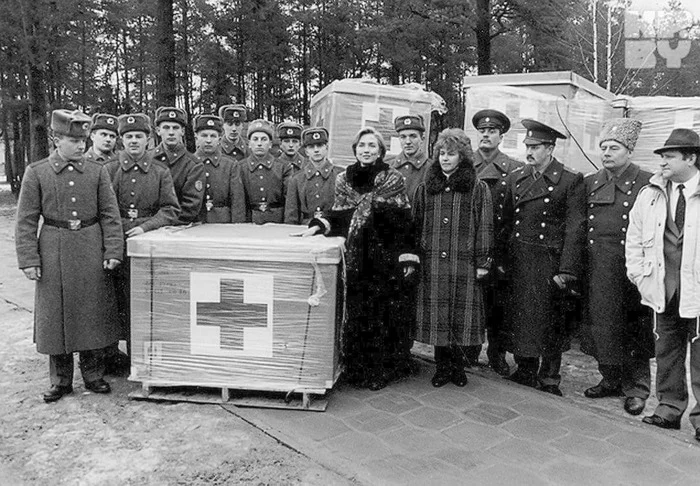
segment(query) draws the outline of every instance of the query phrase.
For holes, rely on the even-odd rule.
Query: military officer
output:
[[[341,173],[343,169],[335,165],[327,158],[328,150],[328,131],[323,127],[305,129],[301,135],[304,147],[308,156],[308,162],[300,172],[291,176],[286,198],[284,222],[288,224],[301,224],[306,225],[314,218],[324,217],[333,206],[335,194],[335,182],[337,175]]]
[[[247,133],[251,155],[237,164],[237,175],[243,186],[245,201],[245,207],[244,220],[235,222],[252,222],[258,224],[284,222],[284,207],[289,179],[291,175],[291,167],[280,162],[270,154],[274,131],[274,127],[266,120],[259,119],[252,121],[249,125]]]
[[[400,154],[394,158],[390,158],[387,161],[391,167],[396,169],[406,178],[406,186],[408,197],[412,201],[415,191],[418,186],[423,180],[430,164],[428,157],[424,150],[425,140],[425,128],[423,117],[419,115],[406,115],[395,118],[394,122],[395,130],[398,134],[402,150]]]
[[[585,197],[582,175],[567,168],[553,156],[556,140],[567,138],[555,129],[531,119],[526,119],[521,122],[527,131],[525,138],[527,165],[509,174],[506,178],[503,218],[506,248],[502,247],[500,261],[506,265],[511,290],[509,296],[507,334],[509,351],[513,352],[518,369],[509,378],[515,382],[535,387],[539,384],[543,391],[561,396],[559,372],[562,352],[568,344],[568,335],[562,302],[564,294],[577,292],[575,283],[581,278],[585,243]]]
[[[235,169],[236,160],[223,154],[220,145],[223,124],[223,120],[219,117],[214,115],[200,115],[194,118],[194,129],[197,139],[198,150],[195,154],[196,159],[204,165],[206,181],[202,221],[209,223],[230,223],[237,220],[243,220],[245,207],[242,186],[237,178],[237,173]],[[236,215],[237,210],[240,214]]]
[[[203,203],[205,178],[203,165],[196,160],[194,156],[187,151],[183,143],[184,130],[187,124],[187,115],[184,110],[173,107],[161,107],[157,109],[155,123],[157,132],[162,141],[154,150],[152,156],[170,169],[175,189],[180,207],[179,224],[189,224],[200,221]]]
[[[629,213],[639,192],[649,181],[651,173],[642,170],[630,161],[643,123],[634,119],[613,119],[604,123],[599,144],[603,168],[584,178],[587,201],[587,257],[584,325],[582,329],[582,349],[596,358],[602,379],[599,384],[585,390],[584,395],[590,399],[611,396],[625,396],[624,409],[632,415],[641,414],[650,393],[650,372],[649,359],[653,357],[654,347],[650,312],[642,306],[639,291],[626,277],[625,256],[625,243]]]
[[[144,114],[129,114],[120,116],[118,120],[118,129],[125,148],[119,155],[117,159],[110,162],[106,166],[111,178],[111,183],[117,198],[125,238],[133,236],[165,226],[177,224],[180,209],[174,189],[172,177],[168,168],[153,160],[147,151],[151,122],[150,118]],[[120,324],[120,339],[126,340],[127,347],[130,353],[130,268],[125,254],[124,263],[114,274]],[[108,350],[108,363],[115,374],[128,368],[126,359],[119,354],[115,343]]]
[[[52,112],[51,127],[55,150],[49,157],[29,165],[24,174],[18,203],[15,241],[19,267],[27,278],[36,282],[34,321],[34,338],[39,353],[49,355],[51,388],[42,396],[45,402],[54,402],[73,391],[73,352],[79,352],[81,372],[86,389],[96,393],[110,393],[110,386],[104,379],[103,349],[117,340],[116,304],[114,288],[106,271],[115,269],[123,257],[124,246],[117,202],[106,166],[83,158],[91,121],[90,117],[80,112],[60,109]],[[39,227],[39,218],[43,216],[43,225]]]
[[[298,123],[290,122],[281,122],[277,128],[277,135],[280,142],[280,155],[278,158],[282,163],[290,165],[292,170],[292,176],[301,171],[305,161],[304,157],[299,153],[301,146],[301,136],[303,128]]]
[[[490,188],[494,209],[494,233],[498,239],[502,230],[502,216],[505,194],[506,176],[515,170],[524,166],[523,163],[512,158],[500,151],[499,147],[511,125],[509,118],[499,110],[484,109],[477,112],[471,120],[478,133],[478,147],[474,154],[474,165],[478,178],[485,181]],[[505,358],[505,347],[504,338],[501,334],[503,329],[505,301],[507,297],[507,283],[502,273],[493,272],[486,287],[487,335],[488,344],[487,355],[490,366],[502,376],[509,376],[510,370]],[[471,360],[475,352],[470,349]]]
[[[115,150],[118,136],[117,129],[117,117],[109,114],[98,114],[93,115],[91,123],[90,134],[92,145],[85,153],[85,158],[99,163],[104,164],[117,157]]]
[[[249,153],[245,140],[243,136],[244,124],[247,120],[247,110],[245,106],[240,104],[229,104],[219,108],[219,117],[223,119],[224,123],[223,128],[224,135],[221,141],[221,149],[224,154],[237,160],[241,160],[247,157]]]

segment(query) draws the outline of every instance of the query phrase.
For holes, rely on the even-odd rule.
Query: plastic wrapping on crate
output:
[[[310,104],[312,126],[322,126],[329,130],[329,156],[337,165],[346,166],[356,162],[352,150],[352,141],[358,131],[365,126],[372,126],[382,133],[389,155],[398,155],[401,150],[398,136],[394,129],[394,118],[410,114],[422,115],[426,125],[426,133],[430,131],[431,111],[446,112],[445,101],[437,94],[423,89],[420,85],[413,84],[401,86],[383,85],[367,80],[347,79],[333,82],[313,97]]]
[[[252,390],[322,393],[333,386],[338,374],[338,322],[342,312],[338,278],[343,239],[322,237],[300,238],[287,235],[304,227],[285,225],[203,225],[183,229],[179,228],[160,230],[128,239],[131,270],[131,317],[132,367],[129,379],[154,386],[198,386]]]
[[[560,131],[567,136],[571,133],[581,147],[570,137],[565,140],[558,140],[554,154],[564,165],[584,173],[597,170],[580,150],[585,152],[595,165],[601,167],[598,146],[600,128],[604,120],[616,116],[609,100],[600,98],[584,90],[571,91],[575,93],[568,98],[562,96],[545,93],[532,88],[488,85],[490,86],[473,86],[466,91],[465,130],[472,140],[474,149],[477,147],[478,133],[472,124],[472,116],[481,109],[496,109],[506,114],[511,120],[511,129],[506,134],[500,147],[501,151],[519,160],[525,161],[525,147],[523,143],[526,131],[519,121],[525,118],[535,119]]]
[[[656,149],[662,147],[674,128],[688,128],[700,133],[700,97],[675,97],[655,96],[653,97],[637,97],[628,99],[628,117],[639,119],[643,124],[639,139],[635,150],[633,160],[646,170],[653,172],[659,170],[660,155],[652,153]]]

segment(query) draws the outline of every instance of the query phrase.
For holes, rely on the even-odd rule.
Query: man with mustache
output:
[[[504,265],[510,284],[507,327],[508,351],[513,353],[518,369],[508,378],[517,383],[533,387],[541,387],[542,391],[560,396],[560,371],[562,351],[569,345],[569,334],[566,324],[563,302],[565,296],[576,292],[576,282],[580,279],[583,269],[585,233],[585,195],[582,175],[566,167],[553,156],[556,140],[567,138],[558,131],[536,120],[524,119],[527,165],[509,174],[506,179],[503,214],[504,234],[508,238],[501,238],[500,262]]]
[[[506,176],[515,170],[524,166],[523,163],[512,158],[500,151],[499,147],[511,125],[509,118],[500,111],[488,109],[477,111],[471,121],[478,134],[478,148],[474,154],[477,177],[486,182],[490,189],[493,203],[494,223],[494,235],[496,239],[503,237],[502,215],[505,195]],[[487,355],[490,367],[502,376],[509,376],[510,369],[505,357],[505,343],[502,334],[505,308],[508,288],[506,280],[501,272],[491,272],[485,285],[487,338],[488,342]],[[470,346],[468,353],[470,360],[476,364],[482,346]]]

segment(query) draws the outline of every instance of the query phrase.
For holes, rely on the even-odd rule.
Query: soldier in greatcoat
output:
[[[240,104],[225,105],[220,107],[218,113],[220,118],[224,119],[223,129],[224,135],[221,141],[221,149],[224,155],[231,157],[237,160],[242,160],[248,156],[249,152],[244,135],[244,124],[247,120],[247,110],[245,106]]]
[[[194,129],[197,139],[198,150],[195,154],[196,159],[204,165],[206,181],[202,221],[209,223],[230,223],[244,219],[245,202],[241,184],[235,167],[238,161],[223,154],[220,145],[223,124],[223,120],[219,117],[214,115],[200,115],[194,118]]]
[[[125,239],[165,226],[177,224],[180,209],[174,189],[172,177],[168,168],[153,159],[147,150],[151,124],[150,118],[144,114],[129,114],[118,117],[118,129],[125,148],[116,159],[106,165],[118,203]],[[114,274],[114,279],[117,296],[120,325],[119,339],[126,340],[130,352],[130,268],[125,253],[123,261],[127,264],[121,266]],[[115,343],[109,350],[109,364],[116,372],[129,363],[121,363]]]
[[[83,158],[91,121],[88,116],[78,111],[55,110],[50,119],[56,150],[47,158],[32,164],[25,170],[17,210],[16,245],[19,267],[30,280],[36,281],[34,321],[34,338],[39,353],[49,355],[51,388],[42,396],[46,402],[53,402],[72,392],[73,370],[73,352],[79,352],[81,372],[86,389],[98,393],[108,393],[112,390],[104,378],[103,349],[117,340],[116,299],[108,270],[115,270],[123,256],[123,241],[118,206],[106,167]],[[40,217],[44,221],[39,230]]]
[[[649,181],[651,173],[642,170],[630,160],[642,126],[640,121],[632,119],[612,119],[603,124],[600,142],[600,149],[603,168],[584,178],[587,201],[587,257],[584,325],[582,329],[582,349],[596,358],[602,379],[599,384],[585,390],[584,395],[590,399],[611,396],[625,396],[624,408],[630,414],[637,415],[642,412],[650,392],[650,372],[649,359],[653,357],[654,347],[650,312],[642,306],[638,289],[626,278],[625,257],[625,244],[629,213],[639,192]]]
[[[479,179],[485,181],[489,187],[493,204],[494,224],[494,234],[496,238],[503,238],[502,212],[504,207],[506,180],[507,175],[519,168],[524,167],[523,163],[512,158],[500,151],[499,147],[511,125],[509,118],[498,110],[485,109],[478,112],[472,117],[472,123],[478,132],[478,148],[474,154],[474,166]],[[487,355],[490,367],[503,376],[509,376],[510,369],[505,357],[505,339],[503,335],[504,317],[508,288],[507,281],[502,273],[497,270],[499,266],[497,263],[495,272],[490,272],[488,280],[485,284],[487,336],[488,344]],[[470,356],[478,358],[478,352],[471,351]]]
[[[567,168],[553,156],[556,139],[567,138],[555,129],[534,120],[526,119],[521,122],[527,130],[525,141],[528,165],[506,176],[506,192],[503,215],[506,238],[501,240],[508,245],[500,251],[510,283],[507,329],[508,351],[513,353],[518,370],[509,377],[515,382],[534,387],[540,385],[543,391],[561,396],[559,372],[562,352],[568,346],[570,337],[565,316],[566,294],[579,293],[576,284],[582,277],[585,237],[585,197],[582,175]]]
[[[290,166],[292,176],[300,172],[305,164],[306,159],[301,155],[300,150],[302,146],[301,139],[303,128],[300,124],[292,122],[282,122],[277,127],[277,136],[280,141],[280,154],[278,158],[279,161]]]
[[[387,163],[393,168],[397,170],[405,177],[407,192],[411,201],[419,184],[423,181],[431,163],[424,149],[425,141],[425,126],[422,115],[406,115],[395,118],[394,123],[395,130],[398,135],[402,151],[397,157],[387,157]]]
[[[109,114],[98,113],[93,115],[90,130],[90,138],[92,145],[85,153],[85,158],[102,164],[105,164],[117,157],[116,148],[118,136],[117,129],[117,117]]]
[[[333,205],[335,194],[335,179],[344,169],[334,165],[327,157],[328,151],[328,132],[324,127],[305,129],[302,134],[303,145],[308,156],[308,162],[301,172],[291,177],[286,197],[284,223],[289,224],[308,224],[312,219],[325,217]]]
[[[291,172],[291,167],[281,163],[270,153],[274,131],[274,127],[266,120],[259,119],[252,121],[249,125],[247,134],[251,155],[237,164],[237,174],[243,186],[245,199],[245,211],[243,221],[233,222],[252,222],[258,224],[284,222],[284,209],[287,189]]]
[[[170,169],[180,208],[179,223],[184,225],[200,221],[204,196],[205,175],[203,165],[190,153],[186,149],[183,142],[184,131],[187,124],[187,115],[184,110],[173,107],[159,107],[156,112],[155,124],[157,133],[162,141],[153,151],[152,156]]]
[[[485,312],[483,291],[480,281],[486,277],[491,267],[493,246],[493,208],[488,187],[485,182],[478,180],[473,165],[473,155],[470,140],[461,129],[447,129],[440,134],[435,146],[434,160],[425,180],[418,187],[414,197],[413,210],[422,274],[418,292],[417,329],[416,340],[435,346],[436,372],[431,381],[433,386],[440,387],[451,381],[458,386],[465,386],[468,380],[464,369],[467,362],[467,346],[481,345],[484,341]]]

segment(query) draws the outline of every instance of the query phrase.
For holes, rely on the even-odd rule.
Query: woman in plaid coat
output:
[[[439,388],[451,380],[456,386],[464,386],[467,382],[465,371],[465,347],[484,343],[485,312],[483,292],[480,281],[489,273],[493,243],[493,210],[489,188],[486,183],[476,178],[470,141],[464,131],[459,129],[446,129],[440,135],[434,148],[434,162],[415,195],[413,211],[420,251],[422,273],[417,306],[417,340],[434,346],[437,370],[431,384]]]

